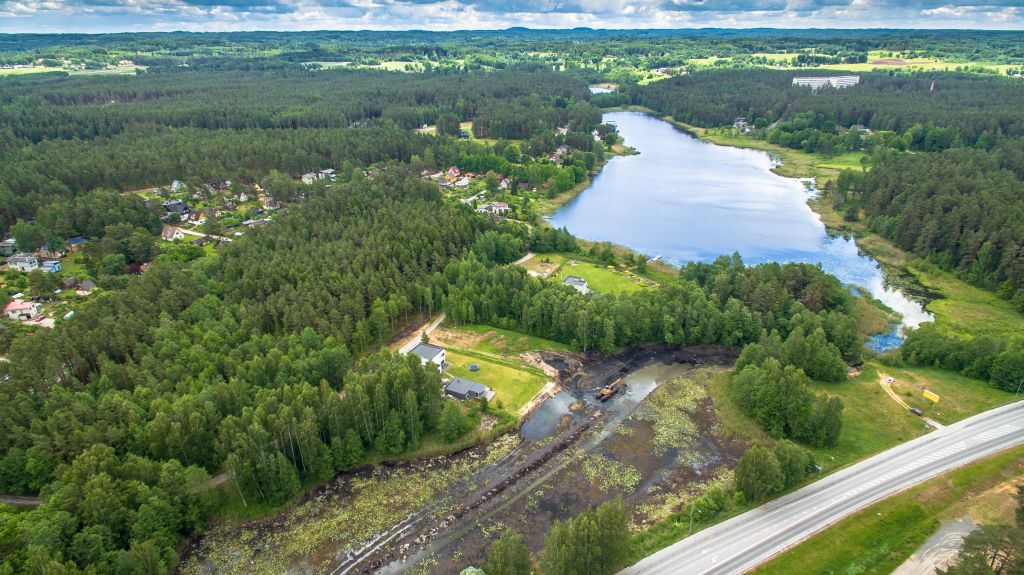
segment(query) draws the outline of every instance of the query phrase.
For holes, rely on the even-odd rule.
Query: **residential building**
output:
[[[25,253],[17,253],[7,259],[7,263],[10,269],[20,271],[26,273],[35,270],[39,268],[39,261],[37,257],[31,254]]]
[[[180,229],[176,227],[170,226],[165,226],[161,233],[161,237],[163,241],[168,241],[182,240],[185,236],[184,232]]]
[[[570,275],[565,278],[562,283],[564,285],[572,287],[582,294],[588,294],[590,290],[587,282],[582,278]]]
[[[76,292],[79,295],[87,295],[96,289],[96,284],[91,280],[86,280],[80,283],[79,282]]]
[[[77,237],[70,238],[65,242],[69,251],[74,252],[78,251],[84,246],[87,241],[86,239],[80,236],[75,236]]]
[[[39,314],[41,306],[38,302],[26,301],[18,299],[14,299],[4,307],[4,315],[12,320],[25,321],[30,320]]]
[[[41,268],[44,272],[53,273],[57,273],[63,270],[62,265],[60,261],[56,260],[48,260],[41,263]]]
[[[190,208],[187,203],[181,200],[169,200],[161,203],[161,204],[165,211],[164,218],[169,217],[173,214],[177,214],[182,221],[187,219],[190,212]]]
[[[459,377],[455,377],[445,385],[444,390],[445,394],[456,399],[461,400],[484,398],[489,401],[494,398],[495,392],[487,386],[477,382]]]
[[[13,255],[17,252],[16,240],[12,238],[1,241],[0,244],[0,255],[5,257]]]
[[[422,365],[435,364],[439,371],[443,371],[445,364],[446,353],[444,348],[428,343],[420,343],[413,348],[410,353],[419,357]]]
[[[493,203],[484,204],[477,207],[476,211],[483,213],[489,213],[495,215],[504,215],[510,211],[510,207],[507,203],[501,202],[491,202]]]
[[[191,243],[198,246],[204,246],[215,241],[211,236],[207,235],[205,236],[199,237],[192,240]]]

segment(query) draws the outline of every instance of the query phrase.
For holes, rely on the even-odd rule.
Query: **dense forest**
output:
[[[878,142],[893,148],[932,151],[961,146],[989,145],[1001,136],[1024,136],[1024,120],[1018,112],[1024,104],[1024,93],[1017,82],[1003,78],[957,73],[925,74],[862,73],[860,85],[841,89],[823,88],[819,90],[791,85],[794,75],[835,75],[843,73],[823,69],[804,72],[761,70],[718,70],[683,76],[632,88],[628,94],[599,95],[593,100],[600,105],[622,103],[642,105],[672,116],[678,121],[702,127],[731,126],[736,118],[745,118],[749,124],[763,131],[759,135],[788,147],[817,152],[828,138],[828,152],[848,147],[839,132],[854,126],[893,134]],[[859,137],[851,148],[860,149]]]
[[[1006,140],[991,149],[953,149],[935,154],[917,154],[894,157],[878,164],[863,177],[850,200],[859,200],[871,229],[893,241],[898,246],[957,274],[971,283],[995,291],[1024,312],[1024,139]]]
[[[649,66],[704,55],[815,46],[824,57],[846,61],[884,43],[903,51],[937,44],[926,32],[906,39],[869,31],[839,47],[814,31],[784,33],[645,32],[638,36],[582,30],[566,35],[512,31],[476,36],[420,34],[314,33],[304,36],[167,34],[20,38],[16,49],[0,45],[5,62],[65,55],[122,57],[131,51],[150,69],[133,76],[84,77],[55,72],[0,80],[0,234],[13,236],[18,250],[62,246],[72,237],[87,237],[83,266],[102,288],[53,327],[5,336],[0,411],[0,492],[40,494],[42,506],[22,513],[0,511],[0,573],[165,573],[176,565],[176,546],[221,508],[212,478],[220,476],[246,505],[276,506],[341,471],[411,452],[428,441],[455,442],[469,430],[472,412],[442,398],[440,375],[413,359],[380,350],[400,328],[442,310],[452,324],[485,323],[608,354],[629,346],[718,344],[743,348],[733,391],[737,404],[770,435],[814,446],[834,446],[842,429],[842,401],[812,392],[810,381],[839,382],[862,354],[855,296],[819,267],[799,264],[746,266],[737,255],[686,266],[652,290],[587,296],[510,264],[528,251],[577,251],[570,233],[530,222],[497,221],[454,199],[426,176],[456,165],[486,177],[490,188],[502,175],[514,201],[522,186],[562,193],[583,182],[601,163],[615,128],[602,125],[599,106],[626,98],[701,125],[727,124],[744,115],[761,130],[799,133],[798,123],[814,115],[807,129],[822,133],[859,123],[905,142],[884,147],[923,153],[888,157],[866,176],[846,176],[843,192],[869,216],[872,227],[900,244],[1011,298],[1021,294],[1019,205],[1022,150],[1007,139],[1020,134],[1019,95],[991,77],[944,74],[940,91],[927,92],[928,77],[871,75],[858,90],[818,93],[792,88],[775,73],[705,73],[593,98],[585,86],[598,67],[560,72],[524,53],[545,46],[594,64],[606,49]],[[254,226],[213,250],[155,240],[162,227],[160,205],[133,192],[176,180],[191,193],[243,185],[288,203],[268,225]],[[922,331],[908,339],[908,355],[1003,384],[1005,370],[1024,364],[1013,345],[978,343],[979,362],[954,356],[955,343]],[[307,62],[343,57],[463,60],[412,74],[307,66]],[[957,33],[950,37],[1006,54],[1018,35]],[[551,549],[573,549],[574,521],[556,528]],[[803,478],[796,471],[772,486],[748,485],[753,500]],[[330,168],[336,177],[308,184],[296,180],[303,173]],[[604,519],[616,531],[625,519],[605,509],[578,524]],[[806,472],[806,458],[779,450],[760,459],[792,460]],[[960,234],[926,234],[925,230],[953,225]],[[621,553],[609,551],[603,568],[619,564]],[[566,557],[554,550],[543,559],[553,565]],[[496,37],[497,49],[472,51]],[[716,91],[741,94],[728,103]],[[608,49],[584,40],[608,39]],[[905,102],[923,95],[931,105]]]

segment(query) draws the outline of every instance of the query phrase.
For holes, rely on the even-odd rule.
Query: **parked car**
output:
[[[922,412],[920,409],[912,407],[911,409],[910,407],[910,412],[918,416],[922,416]]]

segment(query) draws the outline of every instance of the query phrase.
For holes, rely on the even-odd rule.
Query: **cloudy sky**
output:
[[[603,28],[778,27],[807,28],[852,28],[856,27],[1024,29],[1024,0],[557,0],[0,0],[0,32],[89,32],[190,30],[194,31],[363,29],[398,30],[502,29],[517,25],[536,28],[568,28],[580,26]]]

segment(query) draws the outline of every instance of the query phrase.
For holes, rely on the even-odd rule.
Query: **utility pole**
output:
[[[1015,399],[1019,396],[1022,386],[1024,386],[1024,378],[1021,378],[1020,383],[1019,381],[1018,387],[1015,394]]]

